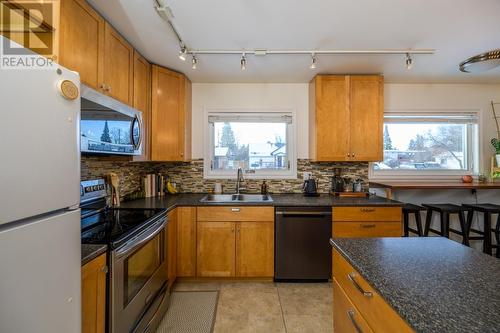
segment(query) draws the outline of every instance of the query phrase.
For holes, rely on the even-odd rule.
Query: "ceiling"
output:
[[[435,48],[435,55],[414,55],[414,67],[408,71],[404,65],[404,55],[317,55],[318,67],[315,71],[309,68],[310,57],[306,55],[269,55],[261,57],[247,55],[247,71],[240,71],[240,55],[198,55],[198,70],[191,70],[190,58],[184,63],[178,57],[179,45],[168,24],[159,17],[154,8],[155,0],[88,0],[91,4],[147,58],[152,62],[184,73],[194,82],[307,82],[317,73],[339,73],[368,74],[383,73],[387,82],[444,83],[500,83],[500,67],[480,74],[465,74],[458,71],[458,64],[469,57],[490,50],[500,48],[500,0],[421,0],[305,0],[165,0],[174,13],[174,22],[189,48],[196,49],[373,49]]]

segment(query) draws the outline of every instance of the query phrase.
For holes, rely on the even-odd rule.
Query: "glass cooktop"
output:
[[[107,209],[91,215],[86,214],[82,216],[81,224],[82,232],[82,244],[107,244],[112,246],[123,242],[129,238],[134,232],[139,231],[145,228],[158,217],[165,214],[166,209]]]

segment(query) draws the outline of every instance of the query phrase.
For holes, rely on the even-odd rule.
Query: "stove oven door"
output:
[[[158,298],[164,303],[165,296],[160,292],[167,281],[167,255],[165,219],[162,219],[111,253],[110,298],[110,332],[115,333],[130,332],[139,324],[143,325],[142,321],[152,322],[155,318],[146,318],[158,313],[149,309],[152,305],[164,308],[164,304],[158,306]]]

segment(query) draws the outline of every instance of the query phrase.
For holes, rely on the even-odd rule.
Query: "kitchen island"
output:
[[[334,294],[334,299],[344,292],[347,296],[350,310],[351,322],[360,326],[368,324],[367,331],[379,332],[382,326],[384,332],[394,331],[394,326],[388,324],[395,324],[399,332],[407,331],[428,332],[500,332],[500,260],[441,237],[401,238],[332,239],[331,243],[334,249],[334,285],[340,286]],[[387,311],[385,316],[380,316],[380,311]],[[336,314],[334,306],[334,315],[340,316],[346,313]]]

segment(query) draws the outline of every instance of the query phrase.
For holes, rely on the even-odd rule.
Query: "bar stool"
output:
[[[463,204],[462,206],[468,210],[467,223],[467,232],[470,233],[471,231],[482,236],[473,236],[468,238],[471,240],[483,240],[483,252],[487,254],[492,255],[492,249],[496,247],[496,257],[500,258],[500,210],[500,205],[490,204]],[[472,229],[472,225],[473,217],[475,212],[479,213],[483,213],[483,231]],[[495,228],[492,228],[492,214],[499,214],[497,220]],[[492,230],[495,233],[496,245],[492,245],[492,241],[491,234]]]
[[[464,212],[466,212],[467,208],[460,206],[452,204],[422,204],[427,210],[424,235],[428,237],[429,231],[440,235],[444,237],[449,238],[449,233],[452,232],[462,236],[462,244],[469,246],[469,242],[467,230],[467,226]],[[458,230],[450,228],[449,221],[451,214],[457,214],[459,218],[461,230]],[[440,214],[440,230],[435,230],[430,227],[432,219],[432,216],[435,211]]]
[[[404,237],[408,237],[410,232],[417,234],[419,236],[423,236],[423,234],[421,218],[420,212],[425,209],[424,207],[416,205],[409,203],[405,203],[402,209],[403,213],[404,231]],[[409,227],[409,215],[414,213],[417,230],[416,228],[416,230]]]

